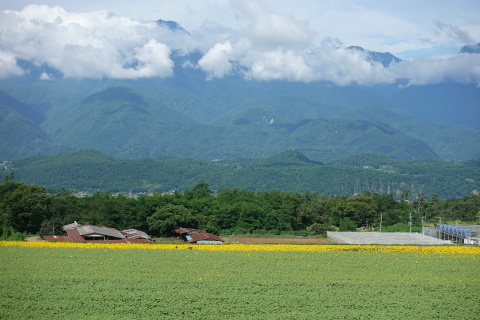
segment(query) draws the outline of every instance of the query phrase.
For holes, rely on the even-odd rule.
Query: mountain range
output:
[[[37,155],[46,155],[81,149],[95,149],[113,156],[123,158],[151,158],[169,156],[206,160],[267,157],[285,150],[296,149],[313,161],[327,162],[363,153],[383,154],[393,159],[413,160],[418,159],[470,160],[480,158],[480,88],[470,84],[448,83],[429,85],[407,85],[398,80],[395,84],[365,86],[355,85],[339,86],[329,82],[294,82],[279,80],[265,81],[249,80],[233,75],[218,79],[208,79],[204,71],[183,66],[197,63],[201,56],[198,52],[187,55],[172,51],[171,58],[175,61],[174,76],[166,78],[142,78],[133,80],[64,78],[61,73],[45,65],[36,65],[27,61],[17,62],[27,71],[26,75],[0,80],[0,160],[11,160]],[[367,61],[388,67],[402,60],[389,53],[372,52],[353,45],[347,50],[356,50],[366,54]],[[158,26],[189,35],[187,31],[173,21],[157,20]],[[459,54],[478,54],[474,46],[465,46]]]

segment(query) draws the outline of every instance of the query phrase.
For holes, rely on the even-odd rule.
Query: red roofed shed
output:
[[[207,232],[203,230],[201,230],[190,228],[179,228],[174,230],[177,234],[178,233],[183,240],[190,243],[195,243],[199,241],[203,241],[215,243],[220,243],[224,241],[218,236]]]

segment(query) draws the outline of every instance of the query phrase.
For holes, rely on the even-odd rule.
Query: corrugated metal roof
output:
[[[212,234],[210,234],[203,230],[201,230],[190,228],[179,228],[174,230],[174,231],[182,236],[188,242],[195,242],[205,240],[223,241],[216,235]]]
[[[102,227],[90,225],[83,225],[77,228],[78,231],[79,229],[80,234],[84,236],[106,236],[113,237],[121,239],[124,239],[125,237],[120,231],[114,228],[106,227]]]
[[[189,228],[177,228],[179,229],[175,229],[174,231],[179,234],[188,234],[192,232],[198,231],[197,229]]]
[[[223,241],[218,236],[213,234],[207,233],[196,233],[190,235],[191,240],[188,241],[191,242],[195,242],[204,240],[208,240]]]
[[[122,239],[126,238],[120,231],[114,228],[106,227],[102,227],[91,225],[79,225],[75,228],[65,230],[69,236],[80,236],[95,237],[102,238],[106,236],[115,238]]]
[[[135,229],[130,229],[126,230],[123,230],[122,233],[123,234],[125,235],[127,239],[142,239],[151,240],[151,238],[149,235],[142,231]]]
[[[63,228],[69,236],[80,236],[95,237],[102,238],[106,236],[115,238],[124,239],[125,237],[120,231],[114,228],[108,227],[103,227],[91,225],[79,225],[76,223],[71,223],[73,224],[65,225]]]
[[[81,236],[79,232],[76,228],[72,229],[66,229],[67,235],[70,236]]]
[[[67,242],[86,242],[86,240],[81,236],[43,236],[44,240],[48,241]]]

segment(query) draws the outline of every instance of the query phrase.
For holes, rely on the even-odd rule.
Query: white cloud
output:
[[[202,55],[196,66],[205,71],[208,79],[224,77],[234,72],[242,75],[247,79],[303,81],[330,81],[338,85],[392,83],[400,79],[419,84],[446,81],[480,84],[479,55],[447,55],[409,59],[388,68],[368,61],[365,52],[344,49],[346,45],[359,45],[367,49],[424,50],[476,39],[480,31],[477,24],[467,25],[442,19],[433,20],[419,28],[418,21],[399,16],[382,5],[375,9],[364,5],[363,1],[352,0],[349,7],[342,2],[305,0],[308,5],[293,11],[297,4],[292,1],[280,1],[283,6],[272,1],[235,1],[229,6],[223,1],[213,1],[201,6],[204,18],[196,18],[198,28],[189,31],[191,35],[173,32],[150,21],[140,21],[102,11],[74,12],[55,7],[30,5],[21,10],[0,12],[0,78],[23,74],[17,63],[18,58],[40,65],[46,64],[62,72],[67,77],[114,78],[168,77],[173,75],[172,52],[180,51],[185,54],[196,51]],[[236,21],[225,27],[206,14],[210,12],[224,12],[226,18],[236,17]],[[196,13],[194,4],[181,0],[183,11],[190,7],[188,17]],[[328,36],[339,36],[342,41]],[[184,64],[192,66],[195,60]],[[158,6],[168,6],[167,1]],[[418,11],[414,17],[422,17]]]
[[[323,46],[314,51],[310,57],[309,62],[315,70],[315,80],[330,81],[338,85],[346,85],[354,83],[365,85],[369,85],[377,83],[390,83],[395,81],[388,68],[384,68],[380,63],[374,63],[367,61],[367,53],[357,50],[351,50],[343,48],[337,48],[329,46]]]
[[[250,79],[267,80],[274,80],[307,81],[315,80],[311,68],[307,65],[303,56],[292,50],[289,50],[277,48],[272,50],[264,51],[251,51],[239,61],[250,70],[245,73],[245,77]]]
[[[17,65],[15,57],[11,52],[5,51],[0,50],[0,79],[4,78],[8,78],[9,76],[16,75],[21,75],[25,72]]]
[[[198,64],[207,74],[207,79],[215,78],[219,78],[223,77],[230,72],[232,68],[232,64],[230,61],[232,53],[232,47],[231,42],[227,41],[223,43],[218,43],[212,48],[199,60]]]
[[[402,62],[393,67],[396,78],[401,79],[407,79],[410,84],[431,84],[440,83],[446,81],[462,83],[472,83],[480,85],[480,54],[460,54],[458,55],[449,55],[430,57],[424,57],[411,60],[402,61]]]
[[[17,61],[14,56],[11,52],[5,51],[0,50],[0,79],[7,78],[14,75],[21,75],[25,72],[17,65]]]
[[[459,27],[451,24],[447,24],[437,21],[435,24],[436,28],[435,33],[439,36],[444,37],[448,40],[456,41],[461,43],[468,44],[474,42],[474,41],[470,36],[468,32],[468,31],[463,30]]]
[[[173,75],[173,62],[169,57],[171,51],[165,44],[159,43],[156,40],[152,39],[142,47],[134,49],[134,54],[131,60],[133,64],[132,66],[121,66],[120,62],[113,66],[114,68],[105,76],[113,78],[132,78],[153,77],[158,76],[167,77]]]
[[[69,12],[59,7],[54,7],[30,5],[19,11],[4,11],[0,17],[0,23],[2,46],[8,47],[11,53],[18,59],[28,60],[38,64],[46,64],[61,71],[66,77],[90,77],[94,78],[109,77],[131,78],[156,76],[165,77],[172,75],[173,62],[169,59],[170,49],[160,41],[172,38],[171,32],[150,22],[143,23],[126,18],[112,15],[102,11],[82,13]],[[125,67],[132,59],[132,52],[138,61],[138,65],[134,67]]]
[[[42,72],[42,73],[39,78],[41,80],[51,80],[51,78],[49,74],[45,72]]]

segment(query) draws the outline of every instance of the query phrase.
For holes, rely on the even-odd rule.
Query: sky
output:
[[[203,70],[207,79],[220,78],[237,73],[246,79],[302,81],[330,81],[338,85],[391,83],[404,78],[411,84],[441,83],[445,81],[480,84],[480,54],[457,54],[463,45],[480,43],[480,1],[476,0],[361,0],[141,0],[137,1],[119,0],[76,1],[72,0],[1,0],[0,5],[0,79],[18,76],[26,72],[17,62],[24,59],[38,65],[47,65],[60,71],[65,77],[82,78],[120,78],[170,77],[174,75],[172,54],[200,52],[202,57],[198,62],[186,63],[183,67]],[[352,45],[379,52],[389,52],[404,60],[387,68],[369,60],[365,52],[345,49]],[[158,19],[175,21],[190,33],[173,32],[152,23]],[[52,75],[45,73],[40,78],[50,80]]]

